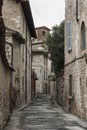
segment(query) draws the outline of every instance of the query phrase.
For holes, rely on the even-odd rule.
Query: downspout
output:
[[[25,60],[26,58],[25,69],[25,103],[27,103],[27,23],[26,26],[26,44],[25,45],[26,49],[26,53]]]
[[[13,108],[12,107],[12,92],[13,84],[12,86],[13,76],[13,72],[11,72],[11,79],[10,92],[10,112],[12,113]],[[11,65],[13,68],[13,45],[11,45],[12,49],[12,54],[11,61]]]
[[[32,83],[33,76],[32,73],[32,57],[33,59],[32,55],[33,57],[32,52],[32,39],[31,42],[31,100],[33,98],[32,95],[32,86],[33,88]],[[34,91],[34,93],[35,93],[35,92]]]

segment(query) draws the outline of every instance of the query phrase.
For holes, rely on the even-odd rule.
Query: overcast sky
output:
[[[58,25],[63,19],[64,21],[65,13],[65,0],[30,0],[30,3],[33,17],[34,21],[35,27],[42,26],[46,26],[50,28],[55,25]]]

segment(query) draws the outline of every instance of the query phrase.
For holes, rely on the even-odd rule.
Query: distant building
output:
[[[45,45],[45,40],[48,34],[50,33],[50,29],[44,26],[36,28],[37,39],[32,39],[32,67],[35,71],[37,75],[36,89],[36,93],[47,93],[48,91],[48,76],[51,75],[51,66],[50,53],[48,51],[46,44]]]
[[[64,87],[63,98],[64,106],[65,110],[69,111],[81,117],[83,117],[87,118],[87,36],[86,38],[87,34],[87,1],[85,0],[66,0],[65,3],[66,7],[65,14],[65,62],[64,79]]]

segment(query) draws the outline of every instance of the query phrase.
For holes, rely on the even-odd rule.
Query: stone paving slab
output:
[[[9,123],[8,124],[5,128],[4,130],[87,130],[87,121],[84,120],[84,121],[78,118],[77,117],[70,114],[65,113],[59,106],[51,102],[51,97],[49,95],[43,94],[44,95],[39,95],[37,99],[36,99],[32,102],[26,107],[18,111],[14,112]]]

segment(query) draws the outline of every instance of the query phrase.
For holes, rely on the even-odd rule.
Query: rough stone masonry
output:
[[[87,39],[86,35],[87,21],[87,0],[65,0],[65,38],[65,62],[64,79],[64,91],[63,93],[64,105],[63,105],[66,111],[69,111],[79,116],[79,117],[83,117],[87,119],[87,53]]]

